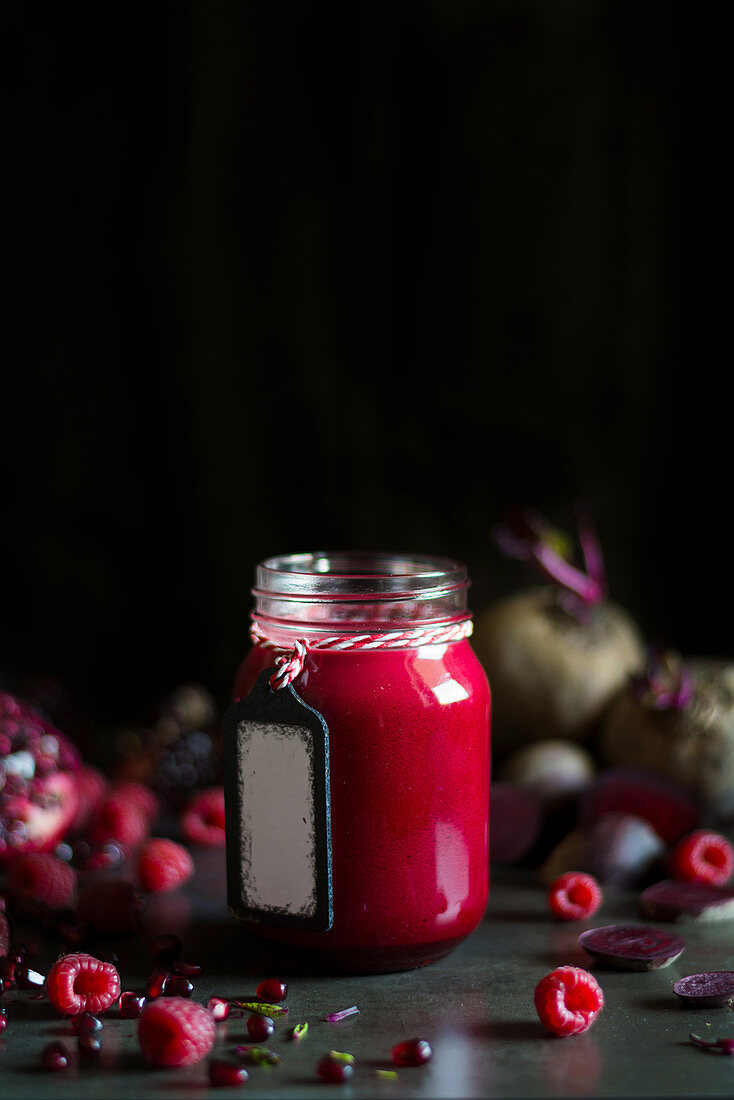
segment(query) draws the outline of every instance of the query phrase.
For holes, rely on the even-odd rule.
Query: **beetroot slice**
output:
[[[643,915],[654,919],[674,921],[682,920],[695,921],[708,921],[730,919],[734,916],[734,892],[730,888],[673,880],[662,880],[643,891],[640,898],[640,908]]]
[[[661,968],[668,965],[680,956],[686,945],[679,936],[663,930],[637,925],[612,925],[588,930],[578,937],[579,945],[596,959],[614,967],[631,970],[644,971]]]
[[[734,971],[715,971],[689,975],[678,980],[673,986],[673,991],[678,997],[689,1005],[695,1007],[720,1007],[734,1002]]]

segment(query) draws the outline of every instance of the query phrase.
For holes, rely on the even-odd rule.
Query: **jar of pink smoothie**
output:
[[[484,916],[488,893],[488,831],[490,764],[490,696],[486,676],[470,645],[471,617],[467,607],[468,577],[464,566],[452,560],[415,555],[364,553],[316,553],[271,557],[257,566],[252,646],[235,679],[233,713],[261,692],[266,718],[257,713],[253,728],[260,738],[249,757],[238,756],[238,712],[226,729],[228,866],[231,906],[286,964],[327,971],[366,972],[402,970],[422,966],[446,955],[473,931]],[[266,724],[270,698],[275,712],[285,697],[269,672],[278,666],[287,671],[287,687],[325,729],[325,754],[309,758],[302,772],[326,792],[321,833],[297,834],[313,822],[309,811],[301,813],[298,757],[283,756],[283,765],[248,765],[269,751],[269,737],[283,728]],[[308,898],[291,920],[287,904],[263,902],[255,913],[237,902],[241,866],[260,845],[260,892],[295,890],[317,846],[328,843],[319,890],[329,890],[317,921],[309,916]],[[237,795],[248,781],[248,794]]]

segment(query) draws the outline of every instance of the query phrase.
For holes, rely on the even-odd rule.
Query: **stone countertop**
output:
[[[248,1084],[224,1091],[209,1087],[205,1062],[189,1069],[154,1070],[143,1062],[135,1037],[135,1023],[110,1012],[105,1018],[100,1062],[73,1065],[64,1074],[41,1071],[39,1054],[48,1041],[65,1038],[75,1048],[70,1025],[56,1015],[47,1001],[13,989],[1,995],[10,1023],[0,1042],[0,1099],[5,1100],[128,1097],[173,1099],[241,1094],[291,1100],[320,1096],[453,1098],[591,1096],[620,1097],[730,1096],[734,1091],[734,1059],[700,1050],[688,1041],[689,1032],[734,1037],[732,1009],[695,1010],[684,1007],[670,989],[680,975],[715,969],[734,969],[734,924],[674,926],[687,942],[687,949],[672,966],[645,974],[595,969],[607,1003],[593,1027],[583,1035],[559,1039],[546,1034],[532,1007],[534,985],[548,971],[562,964],[592,965],[576,941],[581,930],[596,925],[637,919],[635,894],[610,891],[595,919],[577,924],[555,922],[546,911],[544,891],[524,872],[496,874],[485,921],[453,954],[425,969],[389,975],[330,977],[284,973],[273,966],[257,942],[226,912],[223,853],[218,851],[198,854],[196,875],[186,889],[151,900],[144,934],[119,946],[122,989],[141,989],[153,965],[145,954],[145,942],[161,932],[174,931],[183,938],[185,953],[203,965],[193,996],[204,1003],[210,996],[253,997],[258,980],[275,973],[289,981],[289,1018],[276,1021],[276,1033],[267,1045],[282,1055],[280,1067],[250,1067]],[[430,1040],[434,1057],[425,1067],[400,1069],[396,1080],[381,1079],[376,1070],[390,1069],[389,1054],[394,1043],[413,1036]],[[357,1061],[354,1076],[347,1085],[326,1085],[315,1076],[316,1061],[331,1048],[352,1053]],[[218,1025],[217,1055],[248,1039],[243,1018]],[[307,1020],[308,1038],[296,1045],[285,1038],[288,1026]],[[356,1004],[361,1013],[336,1024],[326,1023],[326,1014]],[[43,945],[38,968],[48,970],[58,947],[34,936]]]

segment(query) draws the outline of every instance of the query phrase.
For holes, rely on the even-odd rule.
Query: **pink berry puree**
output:
[[[438,645],[384,650],[311,650],[293,686],[303,700],[323,715],[329,727],[334,917],[330,931],[316,932],[256,924],[253,929],[278,945],[277,954],[291,964],[356,972],[406,969],[424,965],[447,954],[477,926],[484,914],[488,892],[489,728],[489,688],[482,668],[467,640]],[[247,695],[260,671],[274,664],[273,652],[256,645],[242,664],[235,681],[235,700]]]

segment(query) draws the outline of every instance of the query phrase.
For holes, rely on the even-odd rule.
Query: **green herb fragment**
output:
[[[250,1012],[256,1012],[269,1017],[288,1015],[289,1011],[288,1007],[261,1002],[253,1001],[249,1002],[245,1001],[232,1001],[231,1003],[235,1005],[242,1010]]]
[[[353,1054],[331,1050],[329,1052],[329,1057],[335,1060],[349,1064],[354,1064],[355,1060]]]
[[[299,1042],[307,1037],[309,1023],[305,1023],[297,1024],[292,1029],[289,1036],[292,1041]]]
[[[239,1045],[236,1049],[237,1056],[242,1060],[253,1065],[279,1065],[283,1059],[276,1052],[264,1047],[244,1045]]]
[[[396,1071],[379,1069],[375,1071],[377,1076],[382,1079],[390,1080],[397,1079],[398,1075]]]

